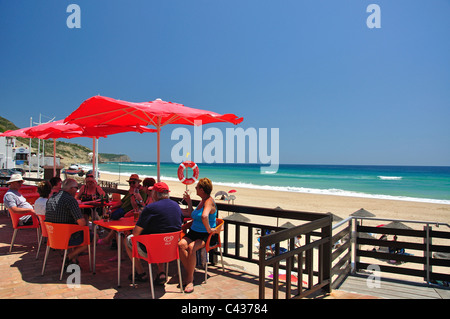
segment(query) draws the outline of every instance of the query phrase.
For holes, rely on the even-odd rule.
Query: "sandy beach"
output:
[[[273,208],[280,207],[287,210],[293,210],[324,213],[330,212],[342,218],[346,218],[352,213],[362,208],[376,215],[377,218],[383,218],[402,219],[450,223],[450,205],[408,201],[352,197],[332,195],[325,195],[291,192],[264,190],[246,188],[230,187],[219,185],[213,187],[213,194],[220,190],[228,191],[235,188],[236,204],[242,205]],[[171,190],[171,196],[181,197],[187,186],[177,181],[166,181]],[[119,182],[119,176],[102,173],[100,178],[103,180]],[[126,181],[129,177],[121,175],[119,188],[126,189],[128,188]],[[189,189],[194,191],[194,186],[190,184]],[[196,195],[191,195],[194,200]]]

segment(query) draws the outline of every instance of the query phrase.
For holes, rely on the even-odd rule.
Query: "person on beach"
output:
[[[79,188],[76,180],[69,178],[62,183],[61,190],[56,194],[48,199],[46,206],[46,222],[68,224],[73,224],[82,226],[86,226],[86,221],[82,214],[75,196]],[[66,262],[66,266],[73,263],[78,263],[77,257],[81,253],[87,250],[87,246],[79,246],[69,253]],[[83,241],[83,231],[73,233],[69,240],[69,245],[80,245]]]
[[[35,202],[34,205],[35,213],[38,215],[45,215],[46,211],[46,204],[52,190],[52,187],[49,181],[44,181],[39,183],[37,190],[40,196]]]
[[[19,191],[24,181],[21,174],[12,174],[7,184],[9,184],[9,189],[5,194],[3,199],[5,207],[11,210],[12,213],[21,213],[19,214],[28,213],[35,213],[33,207]],[[26,215],[21,217],[21,221],[25,224],[30,219],[31,215]]]
[[[213,186],[211,181],[207,178],[201,178],[195,187],[196,193],[201,199],[201,201],[194,211],[191,199],[187,191],[185,192],[183,198],[186,202],[189,208],[183,210],[183,214],[187,217],[192,217],[193,221],[191,227],[185,237],[179,242],[180,258],[186,271],[185,284],[185,293],[192,293],[194,290],[193,280],[196,263],[196,251],[205,247],[208,236],[216,226],[216,219],[218,210],[214,200],[211,196]],[[211,240],[211,245],[214,245],[213,240]]]
[[[132,245],[131,238],[134,236],[149,234],[166,233],[181,231],[183,216],[181,209],[177,203],[169,198],[169,188],[167,184],[163,182],[159,182],[150,187],[151,195],[153,199],[153,202],[145,207],[141,214],[131,235],[127,237],[126,248],[128,256],[132,259]],[[164,271],[164,264],[157,264],[158,269],[158,273],[154,282],[155,284],[162,285],[166,282],[167,278],[166,274]],[[135,265],[137,273],[135,276],[136,281],[144,282],[148,279],[139,260]],[[145,256],[147,253],[144,246],[138,245],[138,251],[140,255]],[[132,280],[132,275],[130,275],[128,279]]]
[[[127,182],[129,183],[129,189],[127,194],[115,205],[110,208],[112,212],[110,218],[112,220],[117,220],[123,217],[133,216],[135,210],[139,210],[140,208],[144,206],[144,203],[147,199],[147,195],[146,191],[142,188],[140,184],[141,180],[137,174],[132,174]],[[114,237],[115,235],[115,231],[110,231],[108,235],[104,238],[100,239],[97,243],[99,245],[109,245]]]
[[[103,197],[107,195],[106,194],[103,189],[99,186],[94,178],[94,174],[87,174],[85,180],[85,185],[82,185],[79,191],[74,198],[83,202],[89,202],[94,201]],[[83,214],[88,221],[90,216],[92,211],[91,208],[82,209]],[[102,212],[103,207],[97,207],[93,209],[95,209],[97,213]]]

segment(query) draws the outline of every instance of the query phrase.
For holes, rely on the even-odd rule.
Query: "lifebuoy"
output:
[[[190,161],[186,161],[182,163],[181,163],[179,167],[177,172],[179,180],[184,184],[186,185],[190,185],[192,184],[198,179],[199,175],[199,169],[197,165],[194,162]],[[186,178],[184,175],[184,171],[187,167],[192,168],[193,170],[193,176],[190,178]]]

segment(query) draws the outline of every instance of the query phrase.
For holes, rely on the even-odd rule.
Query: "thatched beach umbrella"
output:
[[[402,223],[397,221],[394,221],[390,223],[382,226],[380,226],[384,228],[388,228],[401,229],[411,230],[414,229]]]
[[[343,220],[344,219],[330,212],[326,213],[329,215],[331,215],[332,219],[332,221],[333,223],[338,222]]]
[[[242,222],[249,222],[250,220],[250,219],[246,217],[239,213],[235,213],[231,215],[223,218],[224,220],[228,220]]]
[[[363,208],[359,209],[360,210],[353,212],[355,213],[350,214],[350,216],[359,217],[375,217],[376,215],[368,211]],[[362,224],[362,219],[361,221],[361,226]]]
[[[288,222],[285,223],[280,226],[282,228],[290,228],[295,227],[295,225],[288,221]]]
[[[350,215],[350,216],[361,217],[375,217],[376,215],[368,211],[363,208],[360,209],[351,214]]]

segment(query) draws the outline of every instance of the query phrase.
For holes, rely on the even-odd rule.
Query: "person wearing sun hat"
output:
[[[132,250],[131,237],[140,235],[175,232],[181,230],[183,215],[178,203],[169,198],[169,188],[167,184],[163,182],[159,182],[148,188],[151,192],[151,195],[153,199],[153,202],[145,207],[142,212],[131,235],[127,237],[126,247],[128,255],[132,260]],[[164,264],[158,264],[158,274],[154,282],[161,285],[165,283],[167,278],[166,274],[164,271]],[[148,280],[140,262],[136,262],[136,271],[137,269],[136,280],[139,281],[144,282]],[[146,256],[145,246],[138,246],[138,250],[141,255]],[[130,274],[130,279],[132,278]]]
[[[19,191],[24,181],[21,174],[17,173],[18,174],[12,174],[9,181],[6,182],[9,186],[9,190],[5,194],[3,199],[5,207],[10,210],[14,213],[34,213],[33,207]]]
[[[147,194],[140,184],[141,180],[137,174],[132,174],[127,181],[129,184],[129,189],[127,194],[115,205],[110,208],[112,212],[110,218],[112,220],[117,220],[123,217],[133,216],[133,211],[143,205],[143,204],[147,198]],[[105,238],[100,239],[97,243],[99,245],[107,245],[111,242],[115,235],[115,231],[111,231]]]
[[[129,188],[128,192],[116,206],[111,207],[112,212],[111,219],[116,220],[127,215],[130,212],[138,208],[139,204],[142,204],[147,199],[147,195],[145,191],[140,184],[141,180],[137,174],[132,174],[128,180]]]

